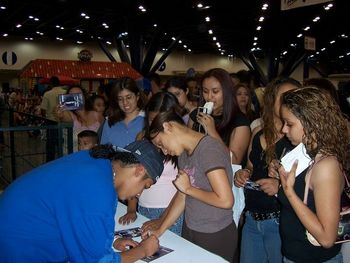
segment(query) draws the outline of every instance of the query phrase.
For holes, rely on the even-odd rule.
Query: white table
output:
[[[160,238],[160,245],[169,248],[173,249],[174,251],[151,262],[159,263],[163,262],[164,263],[199,263],[197,262],[206,263],[220,263],[227,262],[226,260],[190,242],[167,230]],[[120,230],[132,228],[137,227],[141,227],[144,222],[150,220],[140,214],[139,213],[135,222],[128,225],[120,225],[118,222],[119,217],[126,213],[126,207],[123,203],[118,203],[117,212],[115,218],[116,223],[115,228],[116,230]],[[145,261],[138,260],[140,263]],[[134,239],[138,241],[140,240]]]

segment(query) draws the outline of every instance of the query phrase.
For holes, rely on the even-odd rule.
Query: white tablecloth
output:
[[[160,237],[160,245],[174,250],[174,251],[156,260],[151,261],[157,263],[197,263],[222,263],[227,261],[220,257],[180,237],[168,230]],[[118,202],[117,212],[115,218],[116,225],[115,228],[116,230],[120,230],[132,228],[137,227],[141,227],[143,223],[149,219],[139,214],[135,222],[128,225],[120,225],[118,222],[118,218],[126,213],[126,206]],[[140,260],[136,262],[145,262]],[[141,239],[134,239],[138,241]]]

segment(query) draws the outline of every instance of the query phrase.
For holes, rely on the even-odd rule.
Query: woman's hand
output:
[[[149,238],[143,240],[139,245],[142,248],[146,255],[146,257],[151,256],[157,252],[159,248],[159,241],[158,237],[152,234],[152,235],[148,237]]]
[[[177,189],[181,192],[185,194],[187,194],[191,187],[190,179],[188,175],[185,171],[181,170],[179,170],[178,174],[173,182]]]
[[[207,134],[211,135],[216,132],[215,123],[215,122],[212,116],[211,115],[200,112],[197,115],[197,120],[204,128]]]
[[[125,215],[120,217],[118,221],[120,223],[118,224],[127,225],[133,222],[137,219],[137,215],[135,211],[130,211],[132,212],[127,212]]]
[[[250,171],[247,169],[241,169],[237,171],[234,176],[234,183],[236,187],[245,187],[243,186],[247,183],[246,182],[250,177]]]
[[[154,231],[160,228],[161,225],[163,221],[160,217],[159,219],[150,220],[144,223],[141,228],[143,233],[148,233],[148,231]]]
[[[294,191],[294,187],[296,170],[298,165],[298,160],[296,160],[293,165],[290,172],[287,172],[282,165],[279,167],[278,171],[280,175],[281,184],[286,195],[291,191]]]
[[[116,250],[123,251],[125,251],[131,248],[135,247],[139,245],[139,243],[131,239],[119,238],[114,241],[113,246]]]
[[[279,169],[281,165],[279,161],[275,159],[273,159],[270,163],[268,167],[268,175],[269,177],[279,179],[280,176],[278,170]]]
[[[280,181],[274,178],[262,178],[264,179],[257,180],[256,183],[258,183],[260,185],[260,189],[268,195],[271,196],[276,195],[278,192],[280,183],[278,182]]]

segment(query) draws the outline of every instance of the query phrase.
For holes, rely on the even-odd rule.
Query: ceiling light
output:
[[[34,19],[34,17],[30,15],[29,18],[30,19]]]
[[[299,38],[303,36],[301,33],[297,35],[297,38]]]
[[[321,53],[317,51],[316,54],[319,55]]]
[[[257,41],[258,39],[258,37],[254,37],[254,41]]]
[[[345,55],[349,56],[350,54],[350,52],[349,52]]]
[[[251,51],[255,51],[255,48],[252,48]]]
[[[80,41],[76,41],[77,44],[82,44],[84,42]]]
[[[112,43],[110,41],[106,41],[106,44],[111,45]]]
[[[211,39],[214,41],[218,40],[217,39],[215,36]]]
[[[210,22],[210,17],[208,15],[205,19],[206,22]]]
[[[335,43],[335,40],[333,40],[328,43],[333,44]]]
[[[253,46],[256,46],[257,44],[257,42],[255,42],[254,41]]]
[[[141,9],[142,12],[146,12],[148,10],[144,9]]]
[[[180,40],[177,42],[181,44],[183,42]]]
[[[208,30],[209,35],[210,34],[213,34],[213,30],[209,29],[211,30]]]
[[[21,24],[18,24],[17,23],[16,28],[19,28],[23,26]]]
[[[184,48],[187,48],[187,45],[183,45]]]
[[[202,3],[198,3],[197,6],[199,8],[203,8],[203,4]]]
[[[81,13],[81,16],[84,17],[87,15],[85,13]]]
[[[310,55],[309,58],[313,58],[314,56],[315,55]]]
[[[324,8],[326,11],[330,10],[333,6],[333,4],[331,3],[326,6],[324,6]]]
[[[106,27],[108,25],[106,23],[102,23],[102,26]]]
[[[321,51],[325,51],[326,49],[327,48],[322,48]]]
[[[347,38],[349,37],[345,34],[342,34],[341,37],[343,38]]]
[[[268,4],[263,4],[262,9],[263,10],[267,10],[268,6]]]
[[[0,6],[1,11],[2,10],[5,10],[7,8],[4,6]]]
[[[339,58],[344,58],[344,55],[340,55]]]
[[[174,37],[170,38],[175,41],[177,39]]]
[[[190,49],[188,49],[188,52],[192,52],[192,50]]]
[[[56,37],[56,40],[63,41],[63,39],[59,37]]]
[[[313,21],[314,22],[316,22],[320,20],[320,17],[318,16],[314,18]]]
[[[263,22],[264,21],[264,17],[262,16],[259,18],[259,22]]]
[[[296,47],[296,44],[295,43],[291,43],[290,46],[292,47]]]
[[[35,21],[39,21],[39,18],[34,18]]]
[[[259,26],[255,29],[258,31],[261,30],[261,26]]]
[[[285,51],[281,54],[285,55],[289,52]]]
[[[166,48],[162,48],[162,51],[166,51]]]
[[[304,31],[307,31],[311,28],[308,26],[304,28]]]
[[[154,24],[153,27],[157,27],[157,24]]]
[[[221,52],[221,55],[224,55],[224,52]]]
[[[87,15],[86,14],[85,19],[89,19],[91,18]]]
[[[3,36],[6,37],[9,35],[6,33],[4,33]]]
[[[141,4],[138,8],[141,10],[144,9],[144,8]]]
[[[126,48],[129,48],[129,45],[127,43]]]

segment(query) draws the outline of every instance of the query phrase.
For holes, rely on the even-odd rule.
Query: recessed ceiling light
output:
[[[255,42],[254,41],[253,46],[256,46],[257,44],[257,42]]]
[[[199,8],[203,8],[203,4],[202,3],[198,3],[197,6]]]
[[[304,28],[304,31],[307,31],[311,28],[308,26]]]
[[[211,39],[214,41],[218,40],[217,39],[215,36]]]
[[[261,30],[261,26],[259,26],[255,29],[258,31]]]
[[[258,37],[254,37],[254,41],[257,41],[258,39]]]
[[[211,30],[208,30],[209,35],[210,34],[213,34],[213,30],[209,29]]]
[[[5,10],[7,8],[4,6],[0,6],[1,11],[2,10]]]
[[[111,45],[112,43],[110,41],[106,41],[106,44]]]
[[[9,35],[6,33],[4,33],[3,36],[6,37]]]
[[[303,36],[301,33],[297,35],[297,38],[299,38]]]
[[[81,13],[81,16],[84,17],[87,15],[85,13]]]
[[[335,43],[335,40],[333,40],[328,43],[333,44]]]
[[[89,19],[91,18],[87,15],[86,14],[85,19]]]
[[[205,19],[206,22],[210,22],[210,17],[208,15]]]
[[[154,24],[153,27],[157,27],[157,24]]]
[[[316,22],[320,20],[320,17],[318,16],[314,18],[313,21],[314,22]]]
[[[264,21],[264,17],[262,16],[259,18],[259,22],[263,22]]]
[[[188,49],[188,52],[192,52],[192,50],[190,49]]]
[[[325,51],[326,49],[327,48],[322,48],[321,51]]]
[[[17,23],[16,28],[19,28],[23,26],[21,24],[18,24]]]

